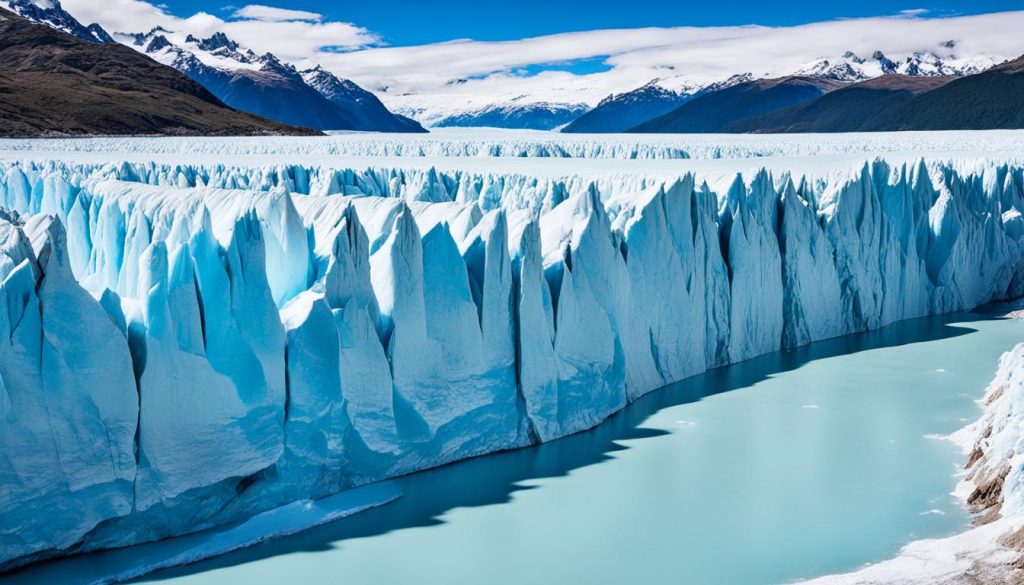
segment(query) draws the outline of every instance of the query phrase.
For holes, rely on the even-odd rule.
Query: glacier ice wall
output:
[[[798,180],[764,171],[717,189],[690,175],[669,182],[617,176],[594,180],[391,169],[335,170],[321,167],[71,163],[47,162],[5,163],[0,171],[0,420],[0,569],[50,556],[146,541],[243,518],[271,507],[467,457],[542,442],[592,427],[645,392],[720,365],[842,334],[882,327],[896,320],[964,309],[1024,293],[1024,168],[997,165],[966,174],[947,164],[892,168],[878,160],[851,177]]]

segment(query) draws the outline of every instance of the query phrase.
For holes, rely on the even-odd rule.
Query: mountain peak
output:
[[[93,43],[102,44],[115,42],[113,38],[99,25],[95,23],[85,26],[64,9],[58,0],[0,0],[0,7],[5,6],[13,12],[32,22],[45,25],[72,35],[80,39]]]
[[[0,36],[4,41],[0,88],[7,110],[0,123],[0,135],[86,135],[109,134],[209,135],[308,134],[312,131],[291,127],[232,110],[199,84],[171,68],[118,43],[101,43],[78,37],[6,11],[1,11]]]
[[[86,27],[86,28],[98,42],[106,44],[107,43],[114,43],[116,42],[110,34],[97,23],[92,23]]]
[[[318,64],[316,67],[299,72],[306,83],[330,100],[335,101],[343,96],[355,99],[362,99],[367,92],[349,80],[340,78]]]
[[[864,63],[864,59],[860,57],[851,51],[847,50],[842,57],[845,60],[855,63],[860,64]]]
[[[862,81],[883,75],[900,74],[910,76],[961,76],[982,71],[995,64],[991,60],[983,59],[966,60],[953,58],[944,59],[932,51],[922,50],[911,53],[905,59],[893,60],[880,51],[873,51],[870,60],[864,60],[849,50],[837,59],[822,57],[798,69],[794,75],[824,78],[844,82]],[[941,43],[944,48],[949,43]]]
[[[223,32],[217,32],[207,38],[200,40],[189,34],[185,42],[196,44],[201,49],[206,51],[213,52],[223,49],[232,52],[237,51],[240,45],[226,36]]]
[[[154,35],[151,39],[145,49],[145,53],[153,53],[172,45],[164,35]]]
[[[872,53],[872,59],[880,64],[883,73],[887,74],[896,73],[896,64],[880,51],[877,50]]]
[[[292,75],[298,75],[299,73],[296,67],[289,63],[282,61],[273,54],[268,52],[255,59],[261,64],[261,70],[272,71],[283,74]],[[249,54],[255,57],[250,50]]]

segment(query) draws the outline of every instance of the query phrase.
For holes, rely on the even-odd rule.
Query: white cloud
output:
[[[929,9],[919,8],[914,9],[907,9],[899,11],[898,15],[905,17],[911,18],[916,17],[920,17],[928,14],[931,12]]]
[[[62,0],[63,7],[81,21],[87,23],[97,22],[110,32],[146,32],[157,26],[202,37],[221,31],[242,44],[260,53],[268,51],[287,61],[305,61],[332,47],[344,50],[351,50],[379,44],[379,37],[366,29],[347,22],[325,21],[316,13],[283,9],[260,5],[245,6],[234,11],[235,19],[226,20],[205,12],[199,12],[187,18],[180,18],[144,0]]]
[[[289,21],[302,21],[314,22],[322,20],[322,15],[318,13],[299,10],[285,9],[261,5],[248,5],[234,11],[233,17],[241,19],[249,19],[253,20],[274,22]]]

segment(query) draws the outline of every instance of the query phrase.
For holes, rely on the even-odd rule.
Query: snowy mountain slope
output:
[[[288,124],[323,130],[352,130],[409,131],[409,123],[392,115],[377,101],[369,100],[353,91],[348,99],[336,93],[331,101],[308,84],[294,67],[281,62],[271,54],[257,55],[219,32],[203,39],[158,28],[144,34],[117,34],[116,40],[96,25],[84,27],[55,0],[9,0],[10,7],[25,18],[63,31],[85,40],[102,43],[122,42],[166,65],[174,68],[201,84],[230,107]]]
[[[609,96],[592,109],[574,120],[561,131],[566,133],[609,132],[624,132],[642,123],[670,112],[695,97],[692,93],[679,92],[661,87],[655,80],[635,90],[621,94]]]
[[[117,135],[128,134],[173,135],[227,135],[310,134],[308,130],[288,126],[228,108],[203,87],[173,69],[159,64],[119,44],[88,42],[48,26],[34,23],[0,8],[0,92],[4,97],[0,102],[0,134],[7,136]]]
[[[0,502],[0,559],[9,566],[43,556],[129,544],[243,518],[269,507],[465,457],[547,440],[590,427],[647,391],[718,365],[840,334],[880,327],[899,319],[962,309],[1024,293],[1020,216],[1024,168],[985,162],[891,167],[879,160],[852,175],[830,172],[800,180],[761,171],[712,188],[696,175],[645,181],[644,177],[531,181],[530,176],[329,167],[146,163],[68,163],[53,160],[0,166],[0,203],[10,210],[0,222],[0,294],[9,309],[0,313],[0,414],[7,422],[0,448],[0,481],[11,495]],[[56,407],[62,415],[57,426],[46,411]]]
[[[437,127],[446,121],[466,123],[485,114],[489,124],[500,124],[507,120],[524,128],[523,119],[538,115],[543,119],[544,125],[553,128],[565,124],[597,103],[608,94],[584,80],[549,79],[545,74],[532,77],[502,77],[500,81],[456,78],[437,83],[441,86],[429,90],[379,84],[365,86],[373,91],[390,110],[417,120],[427,127]]]
[[[418,122],[391,113],[374,94],[365,90],[349,80],[339,78],[321,67],[317,67],[300,72],[305,83],[316,90],[325,98],[345,113],[355,126],[355,130],[366,130],[396,132],[426,132]]]
[[[667,114],[698,97],[727,89],[733,86],[754,81],[754,77],[749,73],[731,75],[726,79],[705,85],[693,83],[685,78],[675,77],[655,79],[635,90],[621,94],[614,94],[603,100],[594,108],[561,130],[567,133],[606,133],[625,132],[643,123]]]
[[[760,133],[947,130],[968,129],[1016,129],[1024,127],[1021,93],[1024,86],[1024,56],[979,73],[960,76],[936,75],[949,68],[919,69],[917,76],[891,73],[846,85],[820,95],[786,104],[784,100],[758,99],[752,109],[732,95],[747,86],[742,85],[695,99],[671,113],[640,126],[637,131],[660,132],[756,132]]]
[[[602,132],[623,131],[671,111],[670,104],[678,107],[691,96],[710,93],[745,81],[796,76],[848,83],[890,74],[917,76],[962,76],[978,73],[1001,62],[1004,58],[962,50],[959,42],[950,40],[889,57],[879,49],[865,54],[870,57],[862,57],[849,50],[838,56],[827,55],[801,64],[770,63],[756,68],[757,57],[740,70],[726,75],[705,75],[668,64],[654,70],[657,77],[633,78],[639,71],[623,71],[616,75],[611,72],[577,76],[549,72],[535,76],[497,74],[481,79],[455,79],[430,90],[383,85],[378,90],[379,95],[391,107],[410,115],[432,126],[442,119],[464,117],[468,119],[490,107],[511,107],[516,103],[589,104],[594,116],[583,117],[580,127],[568,126],[569,131]],[[628,120],[632,123],[626,127],[621,120]]]
[[[786,77],[777,79],[761,79],[735,84],[720,90],[705,93],[666,114],[629,129],[630,132],[654,133],[664,132],[679,133],[718,133],[735,131],[733,127],[751,117],[763,115],[812,100],[841,86],[840,82],[819,77]]]
[[[100,26],[95,23],[85,26],[65,10],[63,8],[58,0],[0,0],[0,8],[5,8],[31,21],[46,25],[86,41],[96,43],[115,43],[114,39]]]
[[[197,39],[189,35],[182,39],[181,35],[155,28],[147,34],[117,35],[120,40],[160,62],[176,69],[198,82],[231,107],[287,123],[322,130],[356,130],[357,123],[350,112],[344,111],[329,101],[315,89],[309,86],[295,68],[281,62],[269,53],[258,57],[251,51],[242,49],[222,34],[216,34],[206,39]]]
[[[882,51],[875,51],[867,60],[849,51],[838,58],[820,58],[797,69],[793,74],[798,75],[822,77],[846,82],[859,81],[892,74],[911,76],[933,77],[973,75],[997,65],[998,61],[990,57],[959,58],[954,55],[946,58],[941,57],[933,51],[914,51],[904,59],[891,60]],[[957,45],[953,40],[943,44],[945,49],[954,50]]]
[[[466,111],[440,118],[432,122],[433,127],[490,127],[514,129],[552,130],[569,123],[588,110],[585,104],[565,104],[545,102],[522,104],[515,101],[510,103],[490,105],[477,110]]]
[[[848,51],[839,58],[820,58],[791,72],[791,77],[817,80],[821,83],[852,83],[875,79],[884,79],[875,85],[867,84],[862,88],[897,85],[902,78],[950,78],[977,74],[995,65],[997,61],[990,57],[960,58],[953,57],[943,58],[930,51],[914,52],[903,59],[891,60],[880,51],[875,51],[868,60]],[[754,81],[753,77],[748,75],[746,79],[738,77],[723,82],[676,93],[676,108],[665,109],[672,100],[673,91],[660,87],[658,79],[652,82],[666,96],[658,104],[657,110],[648,110],[641,101],[638,105],[616,105],[620,102],[631,103],[644,95],[644,87],[637,91],[637,97],[626,94],[606,105],[617,108],[610,123],[592,125],[590,131],[627,131],[682,106],[687,101],[731,87],[745,81]],[[768,127],[784,129],[798,123],[781,121],[763,125],[752,121],[740,125],[747,130],[719,128],[711,131],[768,131]],[[934,88],[935,84],[910,82],[906,86]],[[832,132],[830,123],[821,123],[817,131]],[[600,114],[603,109],[601,105],[580,120],[587,120],[590,115]],[[868,99],[858,107],[868,110],[874,100]],[[855,116],[845,120],[853,127],[861,120]],[[749,112],[742,110],[736,119],[750,116]],[[815,124],[814,119],[801,119],[803,124]],[[954,49],[957,43],[950,41],[945,48]],[[827,116],[838,117],[844,114],[830,112]],[[571,125],[565,130],[574,131],[577,126]],[[844,92],[843,97],[849,99],[852,94]],[[622,120],[630,120],[631,124],[624,126]],[[754,119],[772,115],[762,113]],[[871,116],[877,116],[878,112],[867,112]],[[822,98],[825,105],[830,101]],[[652,122],[650,130],[657,125]],[[872,98],[880,97],[877,93]]]

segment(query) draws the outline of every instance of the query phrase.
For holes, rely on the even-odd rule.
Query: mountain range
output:
[[[867,60],[849,51],[837,59],[820,58],[797,69],[789,76],[757,80],[750,74],[735,75],[727,80],[701,87],[675,79],[657,79],[631,92],[611,96],[565,128],[562,132],[587,132],[592,133],[638,131],[684,132],[730,132],[727,126],[733,122],[806,101],[849,84],[881,77],[897,76],[920,78],[940,77],[948,79],[980,73],[996,64],[992,59],[943,59],[928,51],[916,52],[901,60],[892,60],[880,51],[875,51]],[[686,121],[707,109],[727,109],[731,107],[749,108],[730,113],[728,119]],[[791,91],[790,101],[782,100],[766,103],[744,105],[732,102],[742,94],[754,101],[777,99],[788,87]],[[820,93],[798,91],[793,87],[795,78],[820,85]],[[678,108],[679,114],[655,123],[654,119],[666,116]],[[955,42],[949,41],[942,49],[955,49]],[[710,97],[735,86],[740,88]]]
[[[978,129],[1024,129],[1024,56],[980,72],[961,76],[890,73],[854,83],[843,83],[821,77],[796,77],[748,82],[696,98],[669,113],[632,128],[631,132],[677,133],[754,133],[906,131]],[[937,68],[938,73],[948,72]]]
[[[301,71],[270,53],[258,55],[219,32],[204,39],[160,28],[144,33],[109,33],[97,24],[84,26],[61,6],[59,0],[4,0],[1,4],[30,21],[49,26],[82,40],[98,44],[125,44],[164,65],[172,67],[200,84],[228,106],[289,125],[324,130],[343,130],[393,132],[425,132],[418,122],[390,113],[375,95],[320,68]]]
[[[0,7],[0,136],[43,136],[145,134],[168,135],[213,135],[318,134],[312,130],[290,126],[229,108],[202,86],[173,69],[164,66],[122,45],[105,42],[89,33],[87,27],[65,31],[34,23]]]
[[[802,132],[849,132],[870,130],[877,122],[879,115],[902,108],[917,95],[937,88],[950,82],[953,77],[916,77],[898,74],[890,74],[841,87],[816,99],[759,116],[749,117],[722,131],[777,133]]]
[[[321,68],[301,71],[270,53],[259,55],[241,46],[220,32],[203,39],[158,28],[145,33],[128,34],[116,33],[114,38],[166,65],[174,68],[200,83],[231,107],[294,125],[306,126],[320,130],[349,130],[391,132],[425,132],[419,123],[391,113],[376,96],[348,80],[341,79]]]
[[[0,8],[6,8],[30,21],[46,25],[86,41],[101,44],[116,42],[100,25],[95,23],[85,26],[61,7],[59,0],[0,0]]]
[[[48,107],[62,102],[56,97],[27,101],[19,94],[3,106],[12,116],[3,122],[7,133],[24,133],[224,133],[228,127],[243,133],[332,131],[425,132],[424,126],[485,126],[584,133],[627,132],[688,133],[723,132],[828,132],[962,128],[1024,128],[1020,119],[1021,59],[1000,64],[993,57],[961,57],[957,41],[950,40],[896,59],[876,50],[867,58],[849,51],[838,57],[821,57],[776,78],[743,73],[709,83],[697,83],[679,72],[654,79],[633,90],[609,95],[595,104],[595,96],[579,102],[558,102],[528,93],[499,97],[464,92],[465,103],[436,97],[397,100],[387,87],[373,88],[401,113],[392,112],[374,93],[319,66],[301,69],[268,53],[259,54],[218,31],[205,38],[157,27],[147,32],[108,32],[96,23],[85,25],[61,7],[59,0],[0,0],[0,4],[26,20],[77,39],[76,54],[106,63],[125,46],[146,57],[145,61],[132,60],[120,76],[143,89],[149,76],[166,83],[156,83],[151,91],[180,90],[179,100],[199,99],[209,107],[227,108],[256,115],[248,119],[234,118],[224,127],[184,115],[192,110],[159,111],[159,104],[119,104],[120,122],[106,124],[92,113],[79,122],[71,114],[88,114],[90,108],[67,108],[48,117]],[[3,84],[32,83],[24,74],[51,74],[64,99],[73,95],[84,104],[98,102],[95,94],[110,90],[109,79],[92,79],[83,64],[70,85],[67,69],[56,65],[49,71],[31,68],[46,62],[61,63],[60,42],[48,48],[39,36],[22,31],[20,38],[34,37],[29,56],[8,43]],[[160,65],[179,72],[201,86],[202,92],[176,82]],[[21,65],[17,59],[29,59],[34,65]]]
[[[629,131],[648,132],[707,133],[728,132],[742,120],[812,100],[839,87],[841,82],[824,77],[790,76],[777,79],[760,79],[736,84],[698,96],[668,113],[634,127]]]
[[[678,91],[662,87],[656,79],[635,90],[626,93],[610,95],[593,108],[569,123],[561,132],[576,133],[622,132],[667,113],[682,105],[694,97],[696,92]]]
[[[433,123],[433,127],[495,127],[513,129],[553,130],[568,124],[588,111],[589,107],[584,104],[561,104],[546,102],[538,102],[521,105],[514,102],[506,104],[493,105],[443,117]]]
[[[691,73],[668,68],[658,77],[650,79],[634,89],[597,98],[592,83],[585,82],[585,75],[574,82],[556,82],[554,86],[538,85],[525,79],[523,88],[503,88],[478,86],[476,91],[465,89],[475,82],[471,79],[453,79],[446,84],[445,89],[421,94],[385,86],[374,88],[388,105],[431,125],[522,127],[521,120],[536,110],[574,112],[586,103],[591,106],[562,128],[563,132],[589,133],[622,132],[670,112],[691,100],[741,83],[762,79],[780,79],[786,77],[807,77],[849,84],[885,75],[903,75],[915,77],[952,77],[976,74],[997,64],[1001,59],[964,52],[956,40],[946,40],[913,52],[891,57],[878,49],[861,55],[848,50],[837,56],[821,57],[790,68],[780,66],[772,68],[777,74],[741,72],[719,79],[703,79]],[[549,122],[547,128],[557,126]]]

